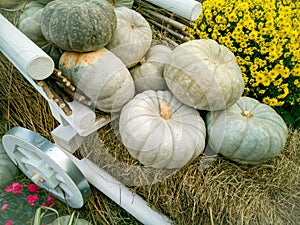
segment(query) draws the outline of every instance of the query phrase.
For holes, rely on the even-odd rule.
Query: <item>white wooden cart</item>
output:
[[[3,137],[2,141],[4,148],[12,160],[20,169],[23,173],[39,186],[49,191],[57,198],[74,208],[79,208],[83,206],[85,202],[89,197],[91,190],[89,184],[94,186],[131,214],[138,220],[144,224],[151,224],[155,225],[172,224],[172,221],[167,217],[159,213],[152,208],[138,195],[132,192],[124,185],[99,167],[87,158],[77,159],[73,154],[81,145],[84,141],[85,137],[96,131],[111,121],[103,118],[97,119],[94,111],[90,108],[78,102],[74,101],[69,105],[73,113],[68,117],[57,104],[51,99],[49,99],[41,87],[36,84],[35,80],[41,80],[46,78],[51,75],[54,69],[54,63],[51,58],[22,33],[4,17],[0,13],[0,51],[8,58],[27,80],[48,102],[53,115],[60,125],[51,132],[55,143],[53,143],[40,135],[30,130],[20,127],[15,127],[8,131]],[[201,4],[193,0],[148,0],[151,2],[179,14],[188,19],[194,19],[198,17],[201,12]]]

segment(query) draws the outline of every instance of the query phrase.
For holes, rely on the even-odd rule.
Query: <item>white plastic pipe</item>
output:
[[[165,215],[159,213],[149,206],[147,202],[140,196],[138,194],[134,194],[131,190],[121,183],[98,166],[86,158],[79,160],[73,155],[66,151],[65,152],[72,160],[81,171],[86,179],[95,187],[124,209],[138,220],[145,225],[170,225],[174,223]]]
[[[199,17],[202,11],[202,5],[200,2],[193,0],[145,0],[153,4],[172,12],[189,20],[194,21]]]
[[[42,80],[46,78],[51,75],[54,69],[54,63],[52,59],[32,41],[18,29],[12,24],[0,13],[0,50],[15,66],[21,73],[26,74],[32,78],[38,80]]]

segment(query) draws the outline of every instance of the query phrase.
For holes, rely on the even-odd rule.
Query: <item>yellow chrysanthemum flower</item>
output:
[[[272,0],[268,1],[256,0],[205,0],[202,5],[203,11],[198,20],[194,22],[195,28],[190,31],[195,39],[200,38],[209,38],[213,39],[229,48],[235,55],[238,63],[241,68],[245,83],[245,91],[250,97],[254,96],[265,103],[275,107],[281,106],[285,107],[294,106],[300,95],[300,82],[298,78],[300,75],[300,17],[299,11],[300,1],[286,0]]]

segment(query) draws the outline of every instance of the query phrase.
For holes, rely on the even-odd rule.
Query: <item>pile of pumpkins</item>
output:
[[[45,1],[38,0],[29,2],[20,18],[19,29],[51,55],[53,53],[60,53],[57,65],[64,75],[68,78],[94,102],[97,109],[111,113],[119,113],[119,131],[122,142],[132,156],[146,166],[169,169],[182,168],[203,153],[207,144],[216,152],[238,163],[255,164],[264,162],[279,154],[285,146],[288,130],[284,120],[270,107],[252,98],[243,96],[244,82],[240,68],[233,53],[224,46],[211,39],[192,40],[179,45],[174,50],[164,45],[153,45],[151,27],[143,16],[131,8],[134,1],[117,1],[114,6],[107,0],[63,0]],[[202,111],[206,112],[205,120],[200,116]]]

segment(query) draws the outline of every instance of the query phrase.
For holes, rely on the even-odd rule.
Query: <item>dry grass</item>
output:
[[[287,144],[283,152],[277,157],[264,164],[257,166],[239,165],[219,157],[215,158],[208,167],[203,170],[198,166],[203,164],[204,157],[200,157],[179,171],[156,171],[146,168],[142,168],[138,162],[131,157],[117,137],[111,123],[103,128],[94,136],[90,136],[78,153],[83,156],[94,160],[97,164],[116,176],[135,191],[145,198],[147,202],[174,220],[175,224],[213,224],[254,225],[285,224],[296,225],[300,222],[300,130],[290,130]],[[15,126],[21,126],[35,131],[51,140],[51,132],[58,124],[52,116],[47,103],[4,57],[0,54],[0,112],[8,122],[8,128]],[[93,188],[93,194],[80,212],[95,223],[108,224],[139,224],[132,217],[118,207],[99,191]],[[10,14],[13,22],[17,18],[17,14]],[[70,212],[70,208],[60,205]]]
[[[267,163],[257,166],[238,165],[220,157],[215,158],[207,169],[202,170],[198,165],[203,165],[204,158],[200,157],[191,164],[178,171],[154,171],[150,169],[140,167],[138,162],[130,156],[123,145],[115,135],[115,130],[111,124],[99,130],[98,134],[100,138],[93,136],[88,139],[81,149],[81,153],[132,188],[149,202],[153,206],[172,218],[176,224],[257,224],[288,224],[295,225],[300,219],[300,137],[300,132],[290,130],[288,142],[282,154]],[[148,181],[149,185],[145,185]]]

